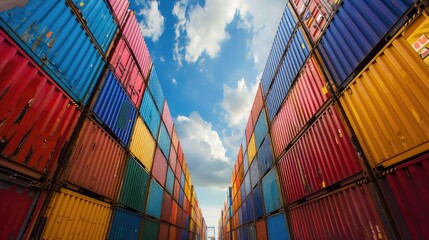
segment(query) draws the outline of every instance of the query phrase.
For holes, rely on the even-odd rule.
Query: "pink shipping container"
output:
[[[292,238],[295,239],[388,239],[388,234],[384,226],[378,212],[375,199],[372,195],[369,184],[356,185],[358,184],[352,184],[343,189],[289,209],[289,222]]]
[[[162,118],[163,120],[170,137],[173,135],[173,121],[168,105],[167,101],[164,101],[164,105],[163,109]]]
[[[293,202],[307,195],[311,194],[362,171],[358,156],[342,123],[335,105],[326,109],[322,114],[315,122],[279,161],[279,173],[283,188],[283,192],[288,203]]]
[[[0,30],[0,139],[0,165],[39,179],[43,175],[51,177],[55,171],[60,154],[67,143],[81,114],[76,105],[36,64],[4,33]]]
[[[179,150],[178,149],[179,142],[177,134],[175,127],[174,127],[173,131],[172,140],[172,144],[174,147],[175,151]]]
[[[263,107],[263,102],[262,89],[260,84],[259,84],[254,101],[252,106],[251,113],[251,118],[253,123],[256,123],[258,119],[260,113]]]
[[[403,239],[429,239],[429,190],[428,186],[429,180],[429,153],[426,154],[401,164],[392,169],[387,171],[385,177],[379,180],[379,182],[387,182],[387,184],[381,184],[383,194],[384,194],[397,226]]]
[[[162,223],[161,223],[159,228],[159,232],[158,239],[162,239],[166,240],[168,239],[169,231],[169,225]]]
[[[276,118],[271,125],[271,134],[273,142],[274,153],[277,158],[299,132],[330,97],[320,70],[318,65],[312,57],[308,60],[294,85],[291,89],[289,94],[283,104]]]
[[[72,151],[67,168],[64,175],[66,180],[71,183],[99,194],[115,201],[120,183],[123,178],[126,157],[126,153],[116,141],[97,124],[92,119],[86,119],[78,138],[77,142]]]
[[[245,131],[246,143],[247,144],[249,144],[250,139],[252,135],[254,127],[254,124],[253,124],[251,115],[249,115],[249,116],[246,127]]]
[[[162,187],[164,187],[166,178],[167,170],[167,161],[159,148],[157,146],[155,153],[152,168],[152,176],[159,182]]]
[[[179,141],[177,153],[178,159],[180,164],[182,164],[183,160],[183,151],[180,143]]]
[[[139,110],[145,88],[145,81],[142,75],[139,70],[132,54],[131,50],[125,42],[124,38],[120,38],[120,39],[111,57],[110,62],[113,69],[114,74],[121,83],[124,88],[131,99],[131,100]]]
[[[149,72],[152,65],[152,61],[148,50],[142,34],[137,20],[133,11],[129,11],[129,13],[125,25],[123,29],[123,33],[130,47],[136,58],[138,64],[142,72],[144,79],[148,79]]]
[[[169,163],[173,171],[175,171],[177,160],[177,154],[173,147],[173,145],[171,145],[170,153],[169,158]]]
[[[120,26],[121,29],[125,19],[125,17],[126,17],[129,4],[130,4],[128,0],[108,0],[113,11],[115,17]]]
[[[172,197],[165,191],[164,193],[162,209],[161,220],[168,222],[170,222],[171,218],[172,204]]]

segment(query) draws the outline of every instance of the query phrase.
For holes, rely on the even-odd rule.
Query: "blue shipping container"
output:
[[[108,5],[105,0],[94,1],[88,0],[73,0],[73,3],[80,12],[85,22],[95,39],[97,43],[104,53],[107,51],[114,37],[118,27],[114,20],[113,16],[109,9]]]
[[[180,181],[180,185],[183,189],[185,186],[185,177],[183,172],[182,170]]]
[[[125,91],[121,86],[119,82],[109,70],[109,71],[103,86],[99,94],[93,110],[97,117],[111,129],[120,140],[122,145],[127,146],[130,139],[132,130],[137,113],[132,104]]]
[[[283,203],[282,196],[280,191],[279,180],[276,167],[273,167],[263,179],[262,182],[263,195],[264,199],[264,203],[266,214],[268,214],[282,207]]]
[[[283,214],[278,214],[274,216],[269,217],[267,220],[267,227],[268,239],[271,240],[288,240],[290,239],[290,235],[288,229],[287,223],[285,217],[286,216],[282,213]]]
[[[253,199],[255,218],[257,219],[263,216],[264,214],[264,210],[263,197],[261,188],[261,184],[258,184],[254,189],[252,193],[253,193]]]
[[[126,240],[139,239],[140,229],[142,221],[143,220],[141,216],[137,214],[120,208],[115,208],[113,215],[113,219],[111,224],[110,231],[108,238],[112,240]]]
[[[180,188],[179,199],[179,204],[183,209],[184,196],[184,192],[182,188]]]
[[[251,172],[247,172],[245,175],[244,179],[245,185],[245,196],[241,196],[243,197],[247,197],[248,194],[249,196],[251,189],[250,173]]]
[[[266,95],[270,86],[276,70],[280,62],[282,56],[289,40],[296,25],[296,21],[290,8],[286,7],[281,20],[270,52],[268,58],[267,63],[264,70],[262,75],[261,84],[264,97]]]
[[[386,34],[412,4],[414,0],[383,0],[361,1],[345,0],[339,8],[337,12],[322,38],[318,48],[335,83],[339,86],[355,71],[361,70],[356,68],[367,56],[376,45]]]
[[[267,172],[274,162],[274,157],[272,152],[270,135],[267,135],[264,140],[258,152],[258,158],[260,174],[262,176]]]
[[[153,179],[151,179],[149,194],[146,207],[146,214],[150,215],[158,219],[160,219],[161,215],[161,211],[163,200],[163,190],[161,186]]]
[[[256,220],[254,219],[253,206],[253,201],[252,194],[249,194],[249,196],[246,200],[247,210],[247,214],[248,222]]]
[[[153,67],[151,73],[150,78],[148,84],[149,91],[150,91],[154,99],[154,100],[159,112],[162,113],[163,109],[164,99],[165,99],[163,91],[161,86],[156,72],[155,67]]]
[[[17,7],[7,11],[0,13],[1,23],[2,28],[45,70],[75,101],[85,105],[94,87],[95,83],[98,79],[105,64],[102,57],[97,50],[88,37],[78,21],[64,1],[54,1],[32,0],[22,7]]]
[[[258,149],[262,142],[268,132],[268,128],[267,123],[265,111],[261,111],[261,112],[258,118],[257,122],[255,126],[254,133],[255,137],[256,149]]]
[[[161,119],[160,115],[157,110],[154,102],[151,95],[147,89],[146,88],[143,98],[142,103],[140,109],[140,113],[142,116],[144,120],[154,139],[157,139],[158,134],[158,130]]]
[[[300,28],[298,28],[289,47],[283,60],[282,64],[276,76],[272,86],[270,90],[266,99],[266,103],[270,124],[282,104],[294,80],[298,74],[300,69],[303,65],[306,59],[309,54],[309,48],[304,38]]]
[[[173,194],[174,180],[174,174],[172,170],[171,171],[171,167],[168,167],[167,176],[165,185],[165,189],[172,195]]]
[[[169,136],[168,132],[165,126],[164,122],[161,122],[161,126],[160,128],[158,140],[158,144],[162,152],[166,158],[167,160],[169,157],[171,146],[171,140]]]

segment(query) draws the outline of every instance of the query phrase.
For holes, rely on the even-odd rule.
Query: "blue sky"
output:
[[[263,70],[275,33],[286,3],[282,0],[211,0],[201,1],[195,0],[159,1],[131,0],[130,8],[135,10],[171,112],[185,155],[207,225],[217,226],[217,221],[226,196],[226,190],[230,183],[231,172],[233,167],[259,81],[259,77]]]

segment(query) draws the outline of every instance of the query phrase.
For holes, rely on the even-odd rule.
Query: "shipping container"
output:
[[[254,161],[252,163],[249,170],[250,174],[251,182],[251,188],[255,187],[255,186],[259,181],[261,177],[260,178],[259,169],[259,161],[257,157],[256,157]]]
[[[279,179],[277,172],[277,168],[273,167],[262,180],[262,185],[263,195],[264,201],[265,213],[268,214],[282,207],[283,207],[283,203]]]
[[[123,37],[120,37],[119,41],[114,49],[113,53],[111,55],[110,62],[112,69],[112,71],[116,77],[121,83],[134,105],[139,109],[143,96],[146,84],[144,79],[139,69],[131,51]]]
[[[152,61],[141,31],[140,27],[134,12],[130,10],[127,15],[127,18],[124,24],[123,29],[123,34],[128,43],[132,53],[133,53],[143,75],[143,79],[147,79],[149,74],[150,69],[152,66]]]
[[[404,239],[425,239],[429,238],[428,218],[429,214],[429,209],[427,204],[429,201],[429,193],[427,185],[429,181],[429,154],[426,154],[410,160],[395,167],[395,168],[388,170],[383,174],[386,176],[378,180],[382,187],[381,188],[397,227],[400,231],[401,237]]]
[[[381,51],[379,55],[353,80],[340,95],[340,101],[362,147],[366,156],[372,167],[381,166],[387,167],[418,154],[429,149],[429,134],[427,122],[429,118],[429,111],[427,107],[429,102],[429,97],[427,93],[429,89],[429,66],[423,61],[424,56],[417,54],[426,48],[418,44],[422,35],[426,44],[428,41],[424,34],[428,33],[429,20],[427,15],[422,15],[416,20]]]
[[[159,228],[159,223],[147,218],[144,218],[143,227],[143,229],[141,239],[157,239]]]
[[[119,208],[115,208],[113,213],[112,222],[110,227],[110,231],[107,239],[116,240],[130,240],[134,239],[135,240],[139,239],[139,237],[141,226],[143,220],[142,216],[124,209]]]
[[[276,215],[268,217],[266,221],[267,221],[267,227],[268,239],[271,240],[287,240],[291,239],[290,234],[289,232],[285,214],[281,213]]]
[[[250,140],[251,136],[253,133],[254,128],[254,124],[250,115],[249,115],[245,131],[245,138],[246,144],[248,144]]]
[[[168,240],[169,232],[169,225],[162,223],[161,223],[159,227],[159,234],[157,239]]]
[[[144,95],[140,109],[140,113],[142,116],[153,137],[157,139],[161,118],[156,108],[156,106],[149,92],[149,91],[146,90],[144,94]]]
[[[112,139],[100,126],[90,119],[86,118],[70,157],[68,165],[64,175],[65,180],[73,184],[89,190],[111,199],[115,200],[118,194],[120,184],[123,178],[126,159],[126,154],[119,144]]]
[[[353,73],[357,73],[361,70],[362,64],[366,57],[370,61],[372,50],[378,51],[376,46],[380,41],[384,46],[383,38],[413,3],[413,0],[401,0],[367,1],[359,2],[346,0],[342,2],[322,38],[318,47],[326,66],[336,85],[340,87]]]
[[[178,207],[179,209],[177,202],[173,200],[172,202],[171,211],[170,220],[170,224],[177,224],[177,219]],[[171,232],[170,235],[171,237]]]
[[[155,103],[158,109],[158,112],[162,114],[164,102],[165,98],[158,76],[154,67],[153,67],[151,71],[150,78],[148,84],[148,88],[153,97]]]
[[[293,13],[290,8],[286,5],[283,15],[278,27],[277,32],[274,38],[274,41],[268,56],[267,62],[264,69],[261,80],[261,85],[263,93],[263,96],[266,96],[270,87],[275,74],[280,63],[280,61],[291,37],[293,32],[296,27],[297,23]]]
[[[147,214],[156,218],[159,219],[161,218],[161,211],[163,200],[162,202],[163,196],[163,190],[161,186],[153,179],[151,179],[148,198],[146,208],[146,214]]]
[[[303,31],[299,27],[294,34],[292,38],[291,43],[287,50],[277,74],[276,75],[270,90],[266,98],[266,104],[269,120],[271,122],[277,113],[285,98],[296,77],[309,54],[309,47],[301,31]]]
[[[267,135],[264,140],[259,150],[257,155],[258,159],[260,174],[260,176],[263,176],[270,168],[274,163],[275,161],[272,151],[272,149],[270,135]]]
[[[174,180],[175,179],[174,174],[170,167],[168,167],[166,180],[165,187],[166,191],[167,191],[171,194],[173,194]]]
[[[89,35],[93,37],[103,53],[107,55],[109,47],[110,47],[116,33],[118,26],[105,0],[98,1],[80,0],[72,0],[67,2],[73,4],[73,9],[77,10],[76,14],[78,18],[83,26],[89,28]]]
[[[261,184],[258,184],[253,190],[252,194],[253,198],[254,208],[255,219],[257,219],[261,218],[264,214],[264,210],[263,195],[261,187]]]
[[[149,187],[149,174],[133,157],[128,157],[127,166],[122,184],[121,191],[118,200],[118,202],[136,210],[140,212],[144,212],[146,204],[145,205]]]
[[[305,196],[316,192],[337,182],[360,172],[363,170],[357,154],[341,121],[338,111],[334,105],[327,108],[322,114],[296,142],[283,156],[278,163],[280,177],[287,202],[291,203]]]
[[[169,240],[177,240],[176,237],[176,227],[171,225],[170,224],[169,231]]]
[[[177,135],[176,128],[175,126],[173,129],[172,142],[173,147],[174,145],[174,150],[177,151],[178,149],[179,140]]]
[[[253,133],[251,137],[247,148],[248,148],[248,163],[250,164],[253,160],[256,155],[257,151],[255,140],[255,136]],[[246,160],[245,158],[244,161]],[[247,168],[246,169],[247,171]]]
[[[158,145],[162,152],[166,158],[169,157],[171,145],[171,140],[169,136],[168,132],[164,123],[165,122],[161,122],[158,139]]]
[[[44,229],[41,235],[41,239],[60,239],[64,238],[85,239],[106,239],[112,213],[112,209],[110,205],[78,193],[62,188],[57,192],[55,192],[49,205],[46,213],[43,218],[46,222]]]
[[[254,132],[255,136],[255,139],[256,149],[260,149],[259,148],[261,144],[268,132],[268,129],[266,116],[265,111],[261,111],[260,115],[257,122],[256,123]]]
[[[113,75],[111,71],[108,71],[104,84],[99,93],[93,109],[94,114],[100,119],[102,123],[106,124],[109,129],[118,137],[123,147],[128,146],[129,140],[131,136],[131,133],[137,113],[129,99],[117,80]]]
[[[173,134],[173,119],[170,112],[167,101],[164,101],[164,105],[162,114],[162,118],[168,132],[170,137],[172,138]]]
[[[128,0],[108,0],[108,1],[110,4],[111,8],[113,11],[113,15],[115,16],[116,20],[119,25],[120,28],[122,28],[125,20],[125,18],[127,15],[128,7],[130,4]]]
[[[139,160],[148,171],[152,168],[154,152],[155,152],[156,143],[152,137],[149,130],[145,125],[140,117],[137,117],[136,123],[134,127],[134,131],[132,137],[130,145],[130,150],[133,155]]]
[[[161,150],[157,147],[155,152],[152,169],[152,176],[159,182],[162,187],[164,187],[166,179],[167,169],[167,162],[165,158],[161,152]]]
[[[0,239],[21,239],[23,236],[30,221],[34,221],[37,216],[37,212],[33,213],[37,205],[43,204],[46,194],[42,193],[42,191],[36,188],[28,186],[31,184],[19,184],[16,182],[11,182],[7,180],[0,179],[0,218],[2,219],[2,223],[0,227]]]
[[[260,113],[263,108],[264,100],[262,95],[262,91],[261,86],[259,83],[258,87],[253,103],[251,110],[251,116],[252,122],[256,123]]]
[[[22,7],[17,7],[7,11],[0,13],[0,24],[5,31],[32,57],[34,61],[46,71],[75,101],[85,105],[105,64],[102,57],[90,40],[79,22],[67,5],[65,1],[51,1],[35,0],[29,2]]]
[[[164,192],[163,202],[162,205],[161,220],[168,222],[172,221],[171,220],[172,205],[172,201],[173,201],[171,196],[166,192]]]
[[[26,167],[38,172],[37,177],[41,174],[51,177],[57,168],[59,156],[66,146],[78,120],[80,113],[75,103],[16,45],[4,32],[0,30],[0,76],[0,90],[1,94],[0,101],[0,134],[1,138],[0,151],[1,156],[7,159],[25,167],[22,169],[8,161],[1,160],[0,164],[27,175],[35,175],[25,171]]]
[[[265,219],[262,219],[256,222],[256,227],[257,239],[267,239],[267,234],[266,223]]]

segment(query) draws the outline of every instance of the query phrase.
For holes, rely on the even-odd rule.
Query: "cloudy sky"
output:
[[[263,1],[259,0],[197,0],[159,1],[131,0],[130,8],[135,10],[158,75],[171,111],[190,171],[193,183],[196,187],[198,199],[208,226],[216,226],[226,195],[226,190],[230,183],[231,172],[233,167],[256,91],[277,27],[286,4],[284,0]]]

